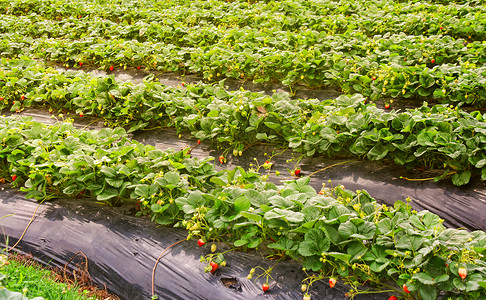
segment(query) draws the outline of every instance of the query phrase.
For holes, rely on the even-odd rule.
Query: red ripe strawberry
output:
[[[109,69],[111,71],[115,70],[114,69],[114,66],[110,66]]]
[[[79,62],[79,66],[82,67],[83,66],[83,62]]]
[[[219,162],[222,164],[224,164],[224,159],[225,159],[223,155],[222,154],[219,158]]]
[[[201,142],[200,140],[197,140],[197,143],[198,145],[202,143]]]
[[[390,108],[390,104],[386,103],[384,107],[386,108],[384,109],[389,109]]]
[[[80,113],[79,116],[82,117],[85,115],[82,113]]]
[[[2,97],[0,97],[0,101],[3,101],[5,99]]]
[[[24,100],[25,99],[25,95],[21,95],[21,100]]]
[[[213,273],[219,268],[219,264],[217,263],[212,261],[211,263],[210,261],[210,265],[212,268],[210,272]]]
[[[139,66],[137,66],[137,69],[140,70],[142,68]]]
[[[374,76],[371,78],[373,81],[377,79],[376,76]]]
[[[329,281],[330,288],[333,288],[335,285],[337,281],[337,279],[335,278],[330,278]]]
[[[443,30],[443,27],[441,25],[440,30]]]
[[[464,280],[467,276],[467,269],[465,268],[459,268],[458,270],[458,274],[460,277],[460,278]]]
[[[17,179],[17,175],[13,174],[15,175],[12,175],[11,179],[12,177],[12,181],[15,181]]]
[[[435,63],[435,59],[432,59],[431,62],[432,64]]]
[[[264,292],[268,290],[269,288],[269,287],[268,283],[263,283],[262,285],[262,289]]]
[[[205,245],[205,244],[204,240],[200,239],[197,241],[199,247],[201,247]]]
[[[402,287],[405,293],[410,293],[410,291],[408,289],[407,285],[405,284],[404,283]]]
[[[301,170],[300,169],[296,169],[294,172],[295,174],[295,176],[300,177],[301,173]]]
[[[392,295],[392,296],[389,297],[388,300],[397,300],[397,297]]]

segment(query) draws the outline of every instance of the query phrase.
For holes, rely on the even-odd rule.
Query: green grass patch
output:
[[[51,300],[74,300],[97,299],[94,297],[90,297],[80,293],[89,293],[89,291],[78,292],[78,286],[64,283],[57,281],[55,277],[55,273],[49,269],[45,269],[29,260],[23,260],[17,261],[14,256],[7,257],[5,254],[0,254],[0,297],[7,295],[15,299],[29,299],[33,298],[37,300],[40,297]]]

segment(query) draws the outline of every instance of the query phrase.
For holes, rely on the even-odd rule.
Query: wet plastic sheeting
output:
[[[80,250],[88,257],[90,274],[96,283],[125,299],[151,299],[151,274],[156,260],[166,247],[186,237],[186,230],[164,227],[157,227],[146,218],[135,217],[129,208],[115,208],[103,207],[88,200],[68,200],[58,199],[52,202],[43,203],[39,208],[36,217],[17,248],[23,252],[31,253],[40,260],[53,266],[63,267]],[[251,268],[257,266],[270,267],[276,262],[264,258],[261,252],[242,253],[233,251],[225,255],[228,265],[212,274],[203,271],[205,265],[199,262],[200,256],[210,254],[209,246],[199,248],[194,241],[184,241],[165,253],[157,267],[155,280],[156,294],[163,299],[209,299],[213,300],[244,299],[299,299],[303,296],[300,290],[301,280],[306,277],[297,261],[282,261],[273,270],[270,291],[263,293],[261,289],[262,280],[254,283],[246,278]],[[8,237],[10,246],[18,240],[36,208],[37,203],[23,198],[23,195],[10,189],[6,189],[0,192],[0,215],[15,214],[0,220],[1,243]],[[332,289],[322,282],[317,282],[311,288],[313,299],[345,299],[344,295],[350,288],[339,285]],[[357,299],[383,299],[383,295],[359,297]],[[237,281],[236,285],[226,287],[223,282],[228,282]]]

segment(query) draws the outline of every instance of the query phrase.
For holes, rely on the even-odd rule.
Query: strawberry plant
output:
[[[224,256],[224,254],[233,250],[229,250],[229,251],[222,253],[213,253],[206,256],[201,256],[200,261],[201,262],[205,262],[208,264],[207,265],[204,269],[205,272],[209,272],[212,274],[216,272],[220,267],[224,267],[226,266],[226,262]]]

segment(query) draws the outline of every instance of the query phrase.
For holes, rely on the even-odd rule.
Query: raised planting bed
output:
[[[133,202],[139,210],[136,215],[147,215],[158,224],[185,227],[188,233],[181,229],[181,239],[194,239],[192,247],[197,248],[195,239],[201,239],[201,243],[225,242],[229,247],[230,253],[237,251],[264,251],[265,255],[276,258],[291,258],[304,267],[308,274],[301,279],[311,292],[313,281],[338,279],[350,285],[349,295],[368,293],[366,287],[372,286],[383,292],[388,291],[405,296],[408,291],[425,299],[434,299],[443,292],[475,298],[484,293],[485,263],[482,253],[486,247],[486,232],[445,228],[438,216],[427,211],[415,212],[406,202],[398,201],[392,206],[380,205],[365,191],[353,192],[342,187],[324,188],[318,192],[309,185],[309,178],[304,177],[278,185],[268,182],[257,173],[238,168],[231,170],[216,171],[208,158],[201,160],[191,157],[189,148],[176,152],[166,152],[128,140],[122,129],[94,131],[75,130],[71,124],[58,124],[48,127],[29,119],[3,118],[5,129],[11,131],[5,141],[18,149],[11,149],[4,161],[3,170],[13,172],[12,179],[15,185],[23,185],[28,197],[35,197],[40,200],[71,196],[74,204],[77,197],[94,197],[97,201],[113,205]],[[211,273],[227,264],[231,264],[224,247],[223,254],[217,251],[202,258],[201,268]],[[259,279],[272,275],[272,269],[255,264],[256,273],[248,272],[249,278],[264,274]],[[54,211],[55,218],[64,219],[63,214]],[[178,241],[173,239],[166,247]],[[21,153],[23,158],[15,157]]]
[[[257,143],[270,143],[288,147],[307,156],[324,156],[330,158],[352,158],[390,161],[408,167],[440,168],[444,171],[436,179],[451,178],[453,183],[459,186],[467,184],[473,176],[486,177],[484,146],[486,129],[485,116],[479,111],[469,112],[446,105],[429,106],[425,101],[421,107],[399,111],[379,109],[360,94],[346,96],[320,101],[316,99],[293,99],[285,92],[276,92],[272,96],[244,90],[228,92],[222,83],[215,85],[198,84],[181,87],[170,87],[163,85],[149,77],[141,84],[135,86],[128,82],[116,82],[113,77],[96,77],[80,72],[61,73],[44,67],[29,59],[10,61],[4,60],[4,68],[0,74],[4,78],[0,85],[3,101],[1,106],[17,113],[33,105],[47,106],[52,112],[56,109],[78,114],[103,117],[110,126],[125,126],[129,132],[156,127],[175,127],[180,133],[189,131],[196,139],[213,141],[226,148],[226,152],[239,154],[248,146]]]

